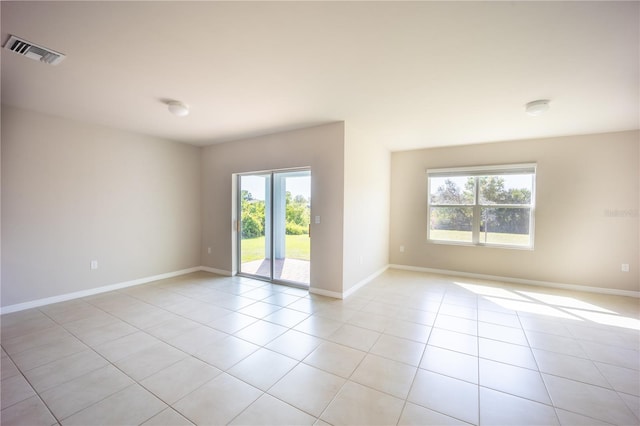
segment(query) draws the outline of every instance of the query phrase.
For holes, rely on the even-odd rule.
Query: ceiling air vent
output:
[[[65,55],[47,48],[35,44],[22,39],[13,35],[12,34],[4,47],[14,52],[29,58],[53,65],[59,64],[65,57]]]

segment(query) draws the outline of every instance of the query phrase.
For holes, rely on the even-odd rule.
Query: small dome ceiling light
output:
[[[184,117],[188,115],[189,113],[189,107],[185,104],[179,101],[168,101],[167,104],[169,112],[179,117]]]
[[[525,105],[525,110],[528,115],[534,116],[538,116],[544,113],[549,110],[550,106],[550,100],[546,99],[540,99],[542,100],[537,100],[530,102]]]

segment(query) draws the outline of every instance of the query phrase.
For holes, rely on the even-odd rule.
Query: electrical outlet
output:
[[[402,254],[403,253],[405,252],[405,248],[404,246],[400,246],[399,250]]]
[[[211,254],[211,247],[208,247],[207,252],[208,250],[208,254]]]
[[[629,264],[622,264],[621,267],[621,271],[624,272],[629,272]]]
[[[98,269],[98,261],[96,260],[92,260],[90,263],[90,268],[91,270],[95,270]]]

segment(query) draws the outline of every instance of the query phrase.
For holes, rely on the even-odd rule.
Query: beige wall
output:
[[[2,106],[2,285],[1,304],[5,306],[94,288],[175,271],[200,265],[201,225],[200,148],[164,140],[67,120]],[[94,259],[99,261],[99,268],[91,272],[89,264]]]
[[[312,175],[311,195],[312,201],[311,216],[321,216],[321,224],[312,224],[311,257],[311,288],[342,293],[343,240],[344,150],[344,123],[335,123],[305,129],[209,146],[203,149],[202,163],[203,181],[203,231],[202,252],[203,266],[229,272],[236,269],[233,263],[233,250],[236,233],[233,227],[234,219],[232,177],[234,173],[238,173],[298,167],[310,167]],[[211,254],[206,251],[210,246]]]
[[[345,198],[344,239],[344,267],[343,276],[345,293],[352,288],[387,266],[389,257],[390,169],[390,153],[387,148],[372,142],[363,132],[346,123],[345,140],[345,175],[344,184]]]
[[[640,291],[639,258],[640,235],[638,214],[640,183],[640,133],[636,131],[532,140],[399,152],[392,154],[391,179],[390,263],[404,265],[517,278],[631,291]],[[537,192],[535,222],[535,247],[534,251],[428,244],[426,240],[426,168],[517,163],[537,162]],[[621,263],[630,263],[630,273],[621,272]],[[399,245],[405,245],[406,252],[399,253]]]

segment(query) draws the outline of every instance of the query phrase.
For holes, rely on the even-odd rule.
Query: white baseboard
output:
[[[222,275],[230,275],[229,271],[224,271],[206,267],[199,266],[190,268],[147,277],[119,283],[103,286],[75,292],[44,298],[22,303],[0,307],[0,314],[5,314],[65,301],[90,296],[133,286],[144,284],[155,281],[174,277],[200,271],[204,271],[216,273]]]
[[[634,291],[594,287],[570,284],[515,278],[498,276],[437,269],[395,264],[390,264],[389,268],[394,269],[411,271],[432,273],[436,274],[488,280],[503,282],[529,285],[543,287],[556,288],[570,290],[613,295],[640,298],[640,291]]]
[[[382,268],[358,282],[346,291],[342,292],[337,292],[321,289],[310,287],[308,292],[315,294],[340,299],[345,299],[358,290],[366,285],[374,279],[383,273],[388,269],[389,265],[387,265]]]
[[[310,287],[308,291],[313,294],[330,297],[338,299],[343,299],[343,293],[341,292],[328,291],[328,290],[321,289]]]
[[[385,265],[385,266],[367,277],[361,280],[347,290],[343,294],[343,298],[346,298],[375,279],[377,277],[386,271],[389,267],[389,265]]]
[[[199,270],[209,272],[220,275],[227,276],[234,276],[233,272],[225,270],[219,269],[203,266],[201,266]]]

